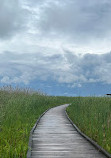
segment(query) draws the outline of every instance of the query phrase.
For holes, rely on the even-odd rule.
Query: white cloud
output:
[[[5,76],[1,79],[1,83],[5,83],[9,84],[10,82],[10,80],[8,76]]]
[[[70,84],[69,83],[68,88],[73,88],[77,87],[81,88],[82,86],[82,84],[78,83],[73,83],[75,84]]]
[[[111,43],[110,45],[111,37],[111,21],[110,17],[111,13],[111,0],[83,0],[63,0],[54,0],[56,1],[48,0],[30,0],[32,1],[24,0],[17,0],[15,3],[15,0],[0,0],[0,8],[1,12],[0,17],[0,78],[2,83],[20,83],[29,84],[34,80],[48,80],[52,79],[60,83],[67,83],[77,87],[81,87],[82,83],[93,82],[102,82],[110,84],[111,72],[110,68],[111,66],[111,53],[107,53],[111,48]]]
[[[98,1],[94,0],[85,0],[84,2],[81,0],[74,0],[68,1],[58,0],[54,1],[48,0],[44,0],[38,1],[34,0],[30,1],[26,0],[17,0],[16,2],[13,0],[9,1],[7,0],[1,1],[1,5],[0,26],[0,36],[1,40],[0,45],[0,53],[7,50],[11,52],[13,51],[18,52],[28,52],[32,53],[39,50],[43,53],[47,49],[47,53],[53,53],[55,49],[55,51],[62,52],[62,49],[67,49],[77,53],[102,53],[109,52],[111,49],[110,40],[111,42],[111,33],[110,29],[111,25],[110,15],[111,13],[110,9],[111,3],[109,0]],[[10,41],[9,37],[13,37]],[[1,39],[6,39],[4,40]]]
[[[0,58],[3,58],[3,60],[0,64],[0,73],[1,83],[20,83],[29,84],[35,80],[41,80],[45,81],[50,80],[54,80],[60,83],[67,83],[73,85],[71,86],[81,87],[82,83],[101,82],[109,84],[111,84],[111,79],[110,81],[111,75],[111,68],[110,70],[111,64],[111,53],[103,54],[102,55],[94,54],[77,55],[73,53],[69,52],[64,52],[64,54],[48,55],[43,54],[38,52],[34,54],[23,54],[7,52],[3,54],[0,54]]]

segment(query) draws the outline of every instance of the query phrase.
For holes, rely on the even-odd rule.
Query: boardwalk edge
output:
[[[46,112],[50,110],[50,108],[48,109],[42,114],[40,116],[37,120],[35,124],[30,132],[29,141],[28,145],[27,158],[31,158],[31,154],[32,142],[32,135],[40,120]]]
[[[68,119],[73,126],[81,136],[82,136],[88,141],[97,149],[106,156],[106,157],[111,158],[111,154],[109,153],[100,146],[94,141],[83,133],[81,131],[73,122],[69,117],[65,109],[65,113]]]

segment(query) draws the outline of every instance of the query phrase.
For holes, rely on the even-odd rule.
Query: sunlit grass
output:
[[[83,132],[94,140],[101,146],[110,153],[111,153],[111,98],[105,97],[75,97],[72,105],[67,108],[67,110],[68,114],[73,121],[81,130]]]
[[[28,148],[28,144],[30,131],[41,114],[47,109],[54,106],[60,105],[65,103],[69,103],[71,102],[73,98],[71,97],[58,97],[48,96],[43,94],[39,92],[33,92],[28,89],[18,89],[20,88],[13,89],[10,85],[9,87],[5,87],[0,90],[0,158],[25,158]]]

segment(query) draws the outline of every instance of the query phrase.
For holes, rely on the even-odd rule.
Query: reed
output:
[[[40,92],[35,92],[29,89],[12,88],[11,86],[6,86],[8,87],[2,87],[0,90],[0,158],[26,158],[26,154],[28,149],[28,144],[30,131],[39,117],[46,109],[59,105],[71,102],[73,98],[71,97],[60,97],[48,96],[45,94],[39,91]]]
[[[106,150],[110,153],[111,153],[111,98],[109,97],[75,97],[73,103],[67,108],[67,112],[69,116],[72,120],[81,130],[81,131],[87,135],[95,141]]]

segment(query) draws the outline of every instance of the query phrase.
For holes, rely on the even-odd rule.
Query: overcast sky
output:
[[[49,82],[53,82],[60,85],[64,84],[69,88],[73,88],[78,87],[82,89],[83,84],[97,84],[102,83],[103,85],[107,85],[111,86],[111,17],[111,0],[42,0],[0,0],[0,84],[14,84],[18,85],[30,86],[34,83],[40,81],[46,84],[48,81],[48,86],[53,89],[53,83],[51,86]],[[36,88],[43,88],[39,86],[37,86]],[[95,93],[96,95],[96,88]]]

